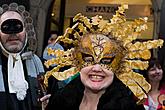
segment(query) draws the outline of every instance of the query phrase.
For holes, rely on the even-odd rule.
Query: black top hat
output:
[[[8,4],[9,6],[9,4],[14,2],[18,4],[19,5],[23,5],[26,9],[26,11],[29,11],[30,7],[30,1],[28,0],[0,0],[0,7],[4,4]]]

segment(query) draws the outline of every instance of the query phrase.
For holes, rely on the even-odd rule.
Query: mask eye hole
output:
[[[93,62],[94,60],[93,56],[88,54],[82,54],[82,57],[85,62]]]
[[[84,61],[87,62],[92,62],[93,60],[93,58],[91,57],[84,57]]]
[[[105,64],[111,64],[114,58],[114,57],[110,58],[102,58],[100,61],[100,63]]]
[[[21,30],[22,26],[21,24],[17,24],[16,26],[19,30],[20,28]]]
[[[8,29],[9,27],[9,25],[5,24],[7,25],[3,25],[2,28],[4,29]]]

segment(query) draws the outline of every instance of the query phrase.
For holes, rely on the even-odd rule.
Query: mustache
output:
[[[15,34],[10,34],[12,35],[9,35],[6,41],[16,40],[20,40],[19,36]]]

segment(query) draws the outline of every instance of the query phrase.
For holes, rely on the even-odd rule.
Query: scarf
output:
[[[23,66],[22,62],[21,57],[18,53],[18,55],[11,56],[13,55],[9,54],[8,59],[8,80],[9,92],[12,93],[16,93],[17,99],[20,100],[24,100],[24,99],[26,96],[26,92],[28,88],[28,84],[26,80],[25,79],[24,73]]]

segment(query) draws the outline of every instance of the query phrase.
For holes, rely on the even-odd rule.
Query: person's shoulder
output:
[[[114,98],[112,99],[117,100],[121,103],[126,102],[124,103],[128,102],[127,103],[131,102],[132,104],[132,102],[136,103],[134,96],[132,92],[126,85],[122,83],[119,79],[115,78],[111,86],[110,85],[106,91],[105,96],[111,96],[111,99]]]
[[[114,93],[120,93],[124,95],[127,95],[129,93],[127,92],[131,90],[122,82],[122,81],[115,77],[111,86],[107,87],[110,89],[114,91],[116,92]]]
[[[81,83],[80,76],[78,75],[70,81],[66,86],[65,89],[70,89],[68,90],[72,89],[72,90],[77,88],[81,88],[82,86],[82,81]]]
[[[77,104],[78,102],[79,104],[79,100],[77,100],[83,96],[83,92],[80,92],[81,86],[79,86],[80,80],[80,79],[81,78],[77,77],[74,79],[68,84],[63,88],[62,88],[53,94],[49,102],[48,107],[49,108],[56,106],[56,107],[60,107],[60,110],[75,110],[74,108]]]

